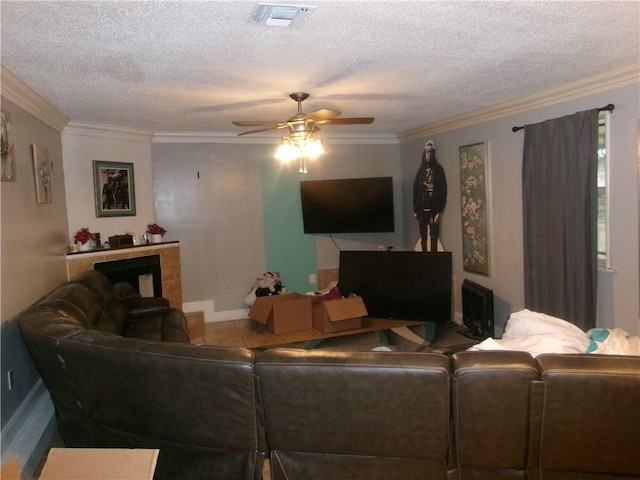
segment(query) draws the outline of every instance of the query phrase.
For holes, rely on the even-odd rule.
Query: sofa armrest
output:
[[[126,337],[165,342],[189,343],[189,333],[185,315],[181,310],[173,308],[166,312],[157,314],[151,314],[137,318],[133,321],[127,322],[123,335]]]
[[[160,314],[168,312],[170,309],[170,305],[168,299],[157,297],[134,297],[122,301],[127,312],[127,316],[129,321],[138,319],[147,316]]]

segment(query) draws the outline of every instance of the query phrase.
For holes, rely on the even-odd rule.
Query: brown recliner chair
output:
[[[511,351],[497,352],[479,352],[462,352],[452,355],[453,395],[453,432],[457,470],[453,478],[482,480],[497,479],[526,479],[529,460],[529,425],[531,384],[540,378],[535,360],[528,353]]]
[[[271,459],[271,473],[274,480],[292,479],[345,480],[401,480],[446,479],[450,439],[449,431],[450,395],[449,358],[443,355],[418,353],[349,353],[276,349],[261,354],[256,363]]]

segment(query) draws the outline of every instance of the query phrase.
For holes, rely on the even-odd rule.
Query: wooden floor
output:
[[[260,323],[248,318],[220,322],[206,323],[204,327],[204,344],[231,347],[257,348],[288,344],[313,340],[380,331],[398,327],[419,325],[424,322],[381,319],[365,317],[362,320],[362,328],[354,329],[328,334],[312,329],[281,335],[270,334]]]

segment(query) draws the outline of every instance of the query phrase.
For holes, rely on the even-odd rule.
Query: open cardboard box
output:
[[[257,297],[252,307],[249,312],[249,317],[266,326],[269,332],[275,335],[290,333],[310,329],[312,328],[312,300],[310,296],[303,295],[296,293],[287,293],[285,294]]]
[[[368,313],[364,304],[360,297],[353,297],[319,302],[313,306],[313,328],[324,333],[331,333],[344,330],[360,328],[362,325],[362,316],[366,316]]]
[[[155,449],[94,448],[52,448],[49,452],[41,474],[39,480],[67,480],[72,479],[95,480],[152,480],[156,466],[159,450]]]

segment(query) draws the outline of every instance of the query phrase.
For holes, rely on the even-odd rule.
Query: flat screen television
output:
[[[476,283],[466,279],[462,283],[462,298],[463,322],[466,329],[463,333],[464,335],[477,340],[483,340],[494,335],[493,291]]]
[[[334,179],[330,180],[300,181],[300,187],[304,233],[311,234],[334,233],[363,233],[394,232],[394,205],[392,177],[370,177],[366,178]]]
[[[370,317],[404,320],[415,320],[444,323],[451,320],[452,266],[451,252],[428,253],[408,251],[341,251],[340,255],[338,287],[342,295],[356,294],[362,298]]]

